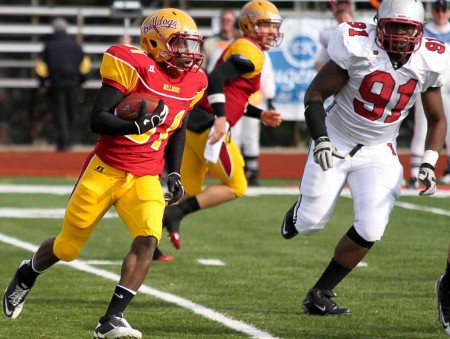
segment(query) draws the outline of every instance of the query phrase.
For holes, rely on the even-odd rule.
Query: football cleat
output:
[[[336,295],[333,291],[329,290],[311,289],[307,294],[302,302],[301,306],[304,312],[308,314],[315,315],[350,315],[352,311],[348,308],[343,308],[339,306],[334,302],[330,299],[336,296]]]
[[[290,239],[294,237],[299,233],[295,227],[294,214],[297,203],[297,200],[287,212],[283,220],[281,227],[281,235],[286,239]]]
[[[450,335],[450,290],[445,290],[442,284],[442,280],[443,276],[442,276],[437,279],[435,286],[435,290],[437,298],[437,303],[439,318],[441,324],[445,332]]]
[[[163,220],[163,224],[167,229],[168,233],[168,237],[173,246],[177,249],[180,249],[181,245],[179,231],[180,227],[180,223],[184,215],[183,211],[176,205],[172,205],[165,208]]]
[[[173,261],[175,258],[172,256],[168,255],[164,255],[158,247],[156,247],[154,251],[152,259],[154,260],[152,261]]]
[[[127,338],[142,339],[142,333],[135,329],[134,330],[122,315],[109,315],[100,318],[99,322],[94,331],[94,338]]]
[[[176,249],[180,249],[181,245],[179,233],[178,232],[174,232],[170,233],[169,231],[168,236],[168,237],[170,241]]]
[[[162,255],[157,258],[153,260],[157,261],[173,261],[175,259],[174,256],[168,255]]]
[[[6,316],[12,319],[17,318],[20,314],[22,310],[24,305],[25,299],[30,290],[32,286],[30,287],[26,286],[18,280],[18,275],[20,268],[26,265],[31,261],[25,259],[19,266],[15,274],[10,283],[5,291],[3,298],[3,311]]]

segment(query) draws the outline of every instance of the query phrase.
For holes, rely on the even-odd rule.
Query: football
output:
[[[146,93],[134,93],[125,97],[120,101],[115,110],[114,114],[120,118],[126,120],[130,121],[134,121],[138,119],[140,114],[140,109],[141,101],[145,99],[147,111],[149,113],[154,111],[158,105],[159,99],[154,96],[154,95]]]

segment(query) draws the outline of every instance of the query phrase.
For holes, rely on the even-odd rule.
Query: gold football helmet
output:
[[[203,40],[192,17],[185,12],[178,9],[170,8],[158,10],[146,18],[141,26],[141,33],[140,37],[141,47],[158,62],[163,62],[167,64],[169,69],[176,69],[178,74],[190,71],[197,71],[203,62],[204,56],[201,52],[202,50]]]
[[[267,0],[254,0],[249,2],[242,8],[239,20],[240,29],[245,35],[253,39],[259,43],[263,49],[267,49],[270,47],[278,47],[281,43],[283,36],[279,31],[282,21],[282,19],[276,6]],[[262,33],[259,26],[262,24],[271,24],[276,26],[275,32],[269,33]],[[263,44],[263,36],[273,36],[273,39],[268,47]]]

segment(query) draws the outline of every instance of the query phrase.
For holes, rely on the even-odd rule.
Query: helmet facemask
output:
[[[417,51],[420,47],[423,34],[423,27],[425,20],[425,11],[422,2],[418,0],[383,0],[378,8],[375,18],[377,23],[376,30],[376,44],[390,54],[390,58],[403,59],[408,56]]]
[[[377,38],[376,41],[377,45],[388,53],[399,54],[411,54],[417,51],[420,47],[423,34],[423,23],[411,20],[398,18],[391,18],[387,19],[380,19],[377,24],[376,33]]]
[[[254,0],[249,2],[242,8],[239,20],[239,26],[244,35],[249,37],[255,40],[263,50],[267,50],[273,47],[277,47],[282,43],[283,34],[279,31],[282,21],[282,19],[276,6],[266,0]],[[268,40],[267,37],[271,37]]]
[[[265,50],[267,50],[273,47],[278,47],[280,46],[284,36],[284,34],[280,32],[281,20],[258,20],[256,24],[255,24],[253,28],[255,36],[251,36],[260,43],[261,47]],[[262,32],[264,26],[273,27],[272,32]],[[268,40],[264,37],[273,37],[267,45],[266,40]]]
[[[172,8],[157,11],[145,19],[141,26],[141,47],[157,62],[164,66],[169,76],[175,77],[192,72],[197,72],[200,68],[204,59],[202,52],[203,40],[193,19],[186,13],[180,10]]]
[[[158,37],[166,46],[165,50],[160,52],[160,56],[163,62],[165,62],[169,68],[172,68],[177,70],[179,74],[189,72],[197,72],[200,68],[204,60],[204,55],[201,53],[203,44],[203,40],[200,34],[196,32],[178,32],[173,34],[166,40],[156,27],[153,27]],[[151,40],[149,44],[153,44]]]

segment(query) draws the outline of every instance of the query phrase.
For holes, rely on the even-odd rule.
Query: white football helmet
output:
[[[425,20],[425,10],[420,0],[382,0],[375,17],[377,24],[376,33],[377,37],[376,42],[379,47],[389,53],[406,54],[411,54],[419,49],[423,35],[423,28]],[[386,30],[387,25],[390,29],[393,26],[401,26],[404,32],[406,26],[409,30],[413,29],[413,34],[400,34],[396,32],[390,32]]]

